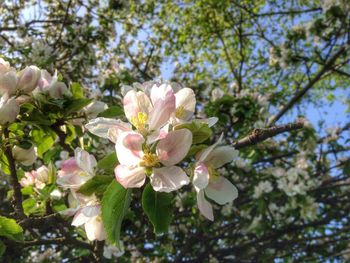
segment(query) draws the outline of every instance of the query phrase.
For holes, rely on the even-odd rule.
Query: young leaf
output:
[[[119,116],[123,114],[123,109],[119,106],[112,106],[110,107],[104,111],[99,114],[98,117],[99,117],[111,118]]]
[[[23,240],[23,230],[21,226],[17,224],[15,220],[1,216],[0,217],[0,235],[13,240]]]
[[[193,121],[192,123],[188,123],[179,125],[175,127],[176,130],[185,128],[191,131],[193,136],[192,142],[193,144],[197,144],[201,143],[205,141],[212,135],[212,130],[207,126],[209,125],[205,123],[201,123],[197,121]]]
[[[151,185],[149,183],[145,188],[142,195],[142,203],[143,209],[149,219],[152,223],[154,227],[154,231],[156,234],[167,233],[170,224],[173,216],[172,211],[172,201],[173,199],[172,194],[168,193],[154,191]]]
[[[115,180],[113,180],[108,187],[103,197],[102,202],[102,217],[108,240],[113,244],[120,247],[119,241],[120,237],[120,230],[122,221],[129,207],[131,199],[131,189],[126,189],[122,186]]]
[[[1,241],[0,242],[0,259],[2,257],[6,249],[6,245]]]
[[[94,193],[97,193],[102,194],[106,189],[110,183],[114,178],[110,176],[106,176],[98,175],[93,177],[89,180],[83,185],[79,188],[78,192],[84,195],[90,196],[91,195]]]
[[[115,168],[118,163],[117,157],[115,152],[112,153],[107,155],[99,161],[98,162],[97,166],[98,168],[103,170],[106,172],[113,172]]]

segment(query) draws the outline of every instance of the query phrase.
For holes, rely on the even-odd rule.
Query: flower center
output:
[[[209,165],[208,168],[209,176],[210,180],[214,181],[218,179],[220,176],[220,175],[216,169],[211,165]]]
[[[179,106],[176,110],[175,114],[176,118],[179,118],[180,119],[184,117],[185,115],[185,108],[183,106]]]
[[[141,163],[140,161],[140,166],[147,167],[154,167],[158,165],[159,165],[159,159],[157,155],[153,153],[147,152],[146,152],[143,157]]]
[[[138,112],[137,116],[133,116],[131,120],[131,122],[136,128],[136,129],[142,133],[144,130],[145,132],[145,127],[148,120],[148,115],[146,113],[142,112]]]

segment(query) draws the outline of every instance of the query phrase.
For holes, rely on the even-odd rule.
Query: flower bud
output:
[[[35,66],[29,66],[20,72],[18,77],[19,79],[18,83],[17,88],[22,91],[28,93],[32,91],[37,87],[39,79],[40,79],[41,73],[40,69]]]
[[[34,146],[30,147],[29,149],[25,149],[15,145],[12,151],[14,158],[16,161],[24,165],[28,166],[32,165],[35,161],[37,157],[36,152]]]
[[[11,70],[11,68],[9,62],[5,61],[4,59],[0,58],[0,74],[6,73],[7,72]]]
[[[62,98],[64,94],[66,94],[69,92],[67,86],[62,82],[58,81],[57,76],[57,70],[53,76],[49,75],[51,74],[45,70],[41,70],[41,77],[38,83],[38,92],[44,93],[48,93],[50,97],[55,98]]]
[[[83,109],[86,115],[90,117],[91,118],[96,118],[98,114],[102,112],[108,108],[108,105],[107,107],[106,103],[99,101],[96,101],[92,102]]]
[[[0,100],[0,123],[1,125],[14,122],[20,110],[19,106],[14,97],[9,98],[8,94],[6,94],[2,96]]]
[[[4,94],[6,93],[10,95],[11,95],[15,94],[16,90],[17,80],[17,76],[15,71],[11,71],[13,70],[3,73],[1,73],[1,63],[0,65],[0,94]]]

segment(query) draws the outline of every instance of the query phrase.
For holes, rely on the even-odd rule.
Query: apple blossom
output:
[[[146,175],[150,176],[151,185],[155,191],[166,192],[170,192],[176,190],[189,183],[189,180],[185,172],[179,167],[175,165],[185,158],[190,148],[192,141],[192,133],[186,129],[180,129],[168,133],[165,138],[161,139],[157,144],[154,151],[148,148],[142,148],[145,141],[144,137],[140,134],[135,132],[125,132],[120,135],[116,143],[116,151],[118,159],[120,163],[115,169],[115,175],[118,182],[125,188],[139,188],[145,183]]]
[[[108,107],[107,104],[101,101],[94,101],[92,102],[83,108],[83,112],[90,118],[96,118],[98,114],[109,108]]]
[[[24,176],[20,181],[20,183],[23,187],[31,185],[35,185],[35,187],[39,189],[43,189],[48,181],[49,181],[49,169],[45,166],[43,165],[35,171],[35,170],[30,171],[32,172],[25,172]]]
[[[12,148],[12,153],[15,160],[22,164],[26,166],[30,166],[31,165],[35,162],[37,158],[36,149],[33,145],[29,149],[25,149],[18,146],[14,146],[13,150]]]
[[[61,168],[58,173],[57,184],[65,188],[69,188],[75,190],[76,190],[87,181],[94,176],[94,169],[97,164],[96,160],[94,156],[85,151],[80,148],[76,148],[74,152],[76,157],[63,161],[61,164]]]
[[[193,184],[197,194],[197,204],[200,211],[204,216],[210,220],[214,220],[212,205],[206,200],[205,196],[213,200],[220,205],[230,202],[237,198],[238,192],[235,186],[225,178],[219,175],[216,169],[232,161],[237,157],[238,153],[232,146],[221,146],[217,147],[217,145],[221,143],[222,134],[220,138],[215,144],[200,152],[196,157],[197,162],[194,171]]]
[[[40,69],[35,66],[31,66],[27,67],[20,72],[19,71],[18,78],[17,89],[25,93],[28,93],[32,91],[37,87],[41,74],[41,73]]]
[[[9,97],[7,93],[0,98],[0,123],[1,125],[14,122],[16,118],[19,113],[20,109],[18,104],[15,99],[15,97]]]
[[[67,86],[62,82],[58,81],[57,72],[56,70],[55,73],[52,77],[50,73],[45,70],[41,70],[41,77],[39,81],[38,82],[38,88],[33,92],[38,92],[45,93],[49,94],[50,97],[55,98],[62,98],[63,96],[64,95],[69,93]]]
[[[9,93],[7,94],[11,95],[15,94],[16,91],[17,79],[16,71],[12,68],[10,68],[8,62],[4,63],[4,64],[0,62],[0,94]]]

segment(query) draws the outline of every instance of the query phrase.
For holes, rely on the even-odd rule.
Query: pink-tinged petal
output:
[[[3,124],[10,123],[14,122],[16,118],[20,111],[20,108],[15,98],[16,97],[9,97],[9,96],[6,92],[0,99],[0,125]]]
[[[153,132],[147,136],[147,144],[151,144],[157,141],[165,138],[169,132],[169,123],[162,128]]]
[[[138,165],[141,160],[143,156],[142,144],[143,144],[145,140],[141,134],[134,132],[125,132],[120,134],[116,143],[115,148],[119,163],[125,165]]]
[[[80,226],[88,222],[88,221],[92,218],[87,216],[83,213],[82,212],[81,208],[79,211],[78,210],[74,217],[71,225],[76,226]]]
[[[90,175],[94,175],[94,168],[97,164],[97,162],[94,156],[89,154],[89,153],[82,149],[78,147],[79,148],[76,148],[74,152],[75,154],[75,159],[78,166],[84,171]]]
[[[30,186],[34,184],[35,182],[35,171],[30,171],[32,172],[25,172],[24,177],[21,178],[20,183],[22,187]]]
[[[114,170],[116,179],[124,188],[139,188],[143,185],[144,185],[146,178],[145,171],[143,167],[133,166],[122,165],[118,165]]]
[[[174,191],[179,189],[183,186],[188,184],[189,183],[189,179],[185,172],[179,167],[175,166],[170,166],[172,167],[153,168],[153,173],[150,178],[151,184],[153,188],[155,191],[164,192],[168,192]]]
[[[203,163],[197,163],[197,164],[194,170],[193,184],[196,188],[200,189],[204,189],[208,185],[209,181],[209,172],[207,166]]]
[[[199,162],[205,162],[208,155],[214,150],[217,145],[221,143],[223,136],[223,134],[222,133],[218,141],[214,144],[209,147],[203,151],[199,152],[196,156],[196,160]]]
[[[175,95],[176,99],[176,116],[178,119],[185,120],[189,120],[193,116],[195,109],[196,104],[196,100],[195,95],[193,90],[189,88],[183,88],[178,91]]]
[[[160,128],[166,124],[169,120],[170,116],[175,112],[175,96],[171,86],[166,84],[163,84],[159,86],[153,85],[151,92],[151,97],[153,105],[153,109],[149,116],[149,120],[148,122],[149,126],[149,130],[156,130]]]
[[[115,143],[119,134],[123,132],[131,131],[131,125],[120,120],[116,120],[107,118],[100,117],[92,120],[87,124],[85,126],[91,133],[97,136],[108,139]],[[109,134],[112,133],[112,136]]]
[[[192,142],[192,133],[187,129],[182,129],[169,132],[165,138],[159,141],[156,150],[157,154],[160,159],[161,163],[166,166],[170,166],[174,165],[178,163],[183,159],[184,159],[188,152],[191,146]]]
[[[197,193],[197,204],[201,214],[207,218],[208,219],[212,221],[214,220],[213,211],[212,205],[207,201],[204,195],[204,190],[199,190]]]
[[[63,211],[58,212],[62,215],[67,216],[72,216],[76,214],[79,209],[77,208],[69,208]]]
[[[61,163],[61,171],[62,171],[67,174],[72,173],[78,170],[80,170],[79,166],[78,166],[76,161],[73,157],[66,160]]]
[[[101,241],[106,239],[106,236],[102,220],[103,219],[99,216],[95,216],[86,223],[85,224],[85,231],[87,235],[87,238],[91,241],[96,240]]]
[[[133,90],[128,91],[124,98],[123,99],[124,111],[126,116],[129,121],[132,121],[132,118],[138,115],[139,111],[148,115],[152,108],[151,102],[150,101],[148,97],[144,92],[140,91],[136,92],[133,88]]]
[[[6,93],[10,95],[11,95],[15,94],[16,90],[17,80],[17,76],[15,71],[9,71],[2,75],[0,75],[0,94],[4,94]]]
[[[227,163],[229,163],[236,159],[238,155],[238,151],[233,148],[234,147],[228,146],[219,146],[221,147],[217,147],[212,151],[207,156],[205,161],[207,165],[211,165],[215,168],[218,168],[222,166]]]
[[[41,76],[41,70],[35,66],[32,65],[27,67],[20,72],[19,73],[18,78],[17,89],[18,89],[24,92],[28,93],[34,90],[37,86]]]
[[[206,193],[207,197],[213,200],[217,203],[221,205],[223,205],[232,201],[238,197],[238,191],[237,189],[230,181],[223,177],[220,177],[216,180],[214,180],[210,182],[208,186],[205,190],[205,195]]]

